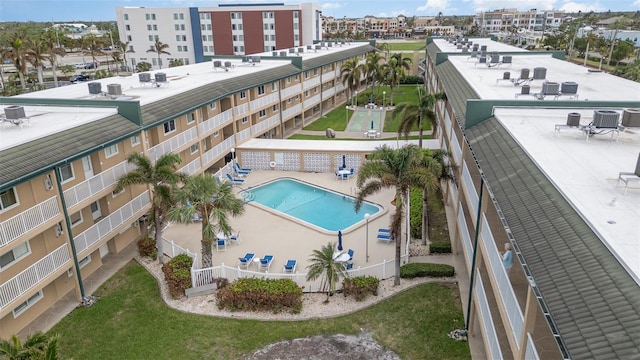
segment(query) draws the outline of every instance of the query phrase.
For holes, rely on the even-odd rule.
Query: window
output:
[[[264,30],[268,30],[269,29],[269,25],[265,23],[264,25],[263,23],[263,28]]]
[[[105,151],[105,157],[108,158],[109,158],[117,154],[118,154],[118,146],[116,143],[105,148],[104,153]]]
[[[156,15],[155,14],[151,14],[151,18],[152,20],[156,20]]]
[[[78,211],[78,212],[71,214],[69,217],[70,222],[72,227],[76,226],[78,224],[82,223],[83,219],[82,216],[81,211]]]
[[[150,31],[152,30],[152,27],[149,23],[147,26],[147,30]]]
[[[269,35],[264,35],[264,41],[269,41]],[[269,50],[264,50],[267,51]]]
[[[276,90],[276,83],[274,82],[275,83],[271,83],[271,90],[274,91]]]
[[[69,163],[59,168],[59,172],[62,180],[62,183],[64,183],[73,179],[74,179],[74,175],[73,168],[71,163]]]
[[[91,262],[91,255],[89,255],[78,261],[78,264],[79,268],[83,268],[85,266],[89,263]]]
[[[297,23],[292,24],[294,25],[294,30],[298,30],[299,26],[299,24]]]
[[[305,71],[304,75],[305,79],[308,79],[310,74],[310,73],[309,71]]]
[[[145,18],[146,20],[150,20],[150,14],[145,14]]]
[[[270,35],[270,37],[271,41],[275,41],[276,35],[272,35],[274,34]]]
[[[99,203],[97,201],[90,203],[90,207],[92,214],[93,221],[101,217],[101,211]]]
[[[3,210],[13,206],[17,204],[17,198],[14,187],[13,188],[0,192],[0,210]]]
[[[125,25],[125,27],[126,31],[130,31],[130,25]]]
[[[260,110],[259,113],[259,117],[261,118],[265,116],[266,116],[266,110],[264,109],[262,110]]]
[[[307,97],[308,97],[310,93],[309,94],[309,90],[306,90],[304,94],[306,98]]]
[[[209,109],[212,110],[216,109],[216,103],[213,102],[209,104]]]
[[[246,124],[248,121],[248,117],[244,117],[241,119],[241,123],[243,124]]]
[[[24,242],[5,254],[0,257],[0,270],[4,269],[23,258],[29,254],[30,254],[30,248],[28,242]]]
[[[219,131],[215,131],[211,136],[213,138],[215,138],[219,136]]]
[[[236,13],[232,13],[234,12],[230,13],[231,19],[236,19]]]
[[[178,20],[178,15],[179,14],[175,13],[173,15],[174,20]]]
[[[258,95],[261,95],[265,93],[265,90],[264,85],[262,85],[258,87]]]
[[[193,123],[196,119],[195,112],[191,112],[187,117],[187,122],[188,124]]]
[[[158,30],[158,28],[156,24],[153,25],[153,30],[156,31]]]
[[[131,144],[132,146],[136,146],[140,144],[141,140],[139,135],[135,135],[130,138]]]
[[[191,154],[193,154],[197,152],[198,152],[198,143],[196,143],[190,146],[190,150]]]
[[[278,105],[276,104],[275,103],[272,107],[272,111],[275,112],[278,110]]]
[[[23,313],[41,299],[43,296],[42,290],[40,290],[25,301],[17,306],[18,307],[14,308],[13,313],[14,319]]]
[[[299,34],[294,34],[294,41],[298,42],[299,40]]]
[[[314,69],[313,70],[313,74],[314,76],[318,74],[318,69],[316,68]]]
[[[124,20],[129,20],[128,14],[123,14],[124,18]]]
[[[240,99],[242,99],[246,98],[246,93],[245,91],[241,91],[240,94]]]
[[[171,132],[176,130],[175,120],[170,120],[170,121],[163,124],[164,132],[164,134],[167,134]]]
[[[299,16],[298,11],[294,11],[293,14],[293,18],[297,19]]]
[[[131,35],[127,35],[127,41],[132,41],[132,39]]]

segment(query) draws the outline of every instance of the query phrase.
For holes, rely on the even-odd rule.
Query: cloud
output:
[[[560,10],[573,13],[580,11],[584,13],[592,11],[597,12],[605,11],[606,9],[601,6],[599,2],[589,3],[580,3],[572,1],[566,1],[560,8]],[[637,0],[638,5],[640,5],[640,0]]]
[[[337,9],[343,7],[344,5],[343,3],[335,2],[327,2],[329,3],[324,3],[320,4],[320,6],[323,10],[330,9]]]
[[[427,0],[425,4],[425,5],[417,7],[416,10],[418,12],[439,12],[445,10],[449,7],[449,0]]]
[[[640,7],[640,0],[637,0],[633,2],[632,6],[636,7]]]

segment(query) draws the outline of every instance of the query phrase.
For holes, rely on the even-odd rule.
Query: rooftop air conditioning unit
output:
[[[315,45],[315,50],[318,51],[316,50],[321,50],[321,45]]]
[[[151,75],[148,73],[139,73],[138,75],[140,83],[141,82],[151,82]]]
[[[100,94],[102,93],[101,84],[100,82],[89,82],[88,85],[88,89],[90,94],[95,95]]]
[[[260,63],[261,61],[261,57],[259,56],[252,56],[251,58],[251,62],[255,64],[256,63]]]
[[[285,57],[287,56],[287,52],[285,51],[281,51],[280,54],[281,57]]]
[[[272,56],[275,56],[273,57],[278,56],[278,52],[276,51],[272,51]]]
[[[163,83],[167,82],[167,80],[166,73],[160,72],[156,73],[155,74],[155,82],[159,83]]]
[[[117,96],[122,95],[122,88],[120,84],[109,84],[108,83],[107,88],[108,95]]]
[[[597,127],[612,128],[617,128],[620,114],[615,111],[611,110],[595,110],[593,116],[593,125]]]
[[[287,52],[291,53],[295,53],[295,49],[293,48],[291,48],[287,50],[289,51]]]
[[[544,80],[546,77],[547,69],[544,67],[537,67],[533,69],[533,79],[536,80]]]
[[[5,111],[5,115],[7,119],[12,119],[14,120],[26,118],[25,111],[23,106],[9,106],[4,109]]]
[[[561,87],[561,92],[564,94],[577,94],[578,84],[575,82],[562,82]]]
[[[303,47],[299,47],[298,49],[298,53],[303,53],[304,52],[304,48]]]
[[[542,94],[545,95],[554,95],[558,94],[560,89],[560,85],[556,82],[545,82],[542,87]]]
[[[312,46],[310,45],[308,45],[306,46],[307,50],[312,50]]]
[[[566,125],[572,127],[578,127],[580,124],[581,113],[575,112],[569,112],[568,115]]]
[[[529,78],[530,70],[527,68],[523,68],[525,69],[521,69],[520,75],[520,79],[527,79]]]
[[[622,121],[622,125],[626,127],[640,127],[640,108],[629,108],[623,110]]]

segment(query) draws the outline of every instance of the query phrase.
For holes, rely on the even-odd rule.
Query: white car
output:
[[[77,69],[85,69],[86,64],[84,63],[76,63],[75,65],[74,63],[74,68]]]

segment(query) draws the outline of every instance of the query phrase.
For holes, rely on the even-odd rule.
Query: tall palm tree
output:
[[[101,56],[105,54],[102,50],[104,45],[103,40],[92,34],[88,34],[90,35],[83,36],[82,39],[83,53],[90,55],[93,63],[97,65],[98,61],[96,56]]]
[[[0,359],[15,360],[38,359],[57,359],[57,348],[59,336],[56,334],[52,336],[48,336],[38,330],[28,336],[24,343],[22,343],[19,337],[13,334],[9,340],[1,339],[0,342]]]
[[[366,61],[364,67],[365,74],[372,87],[372,90],[374,90],[375,83],[379,80],[381,71],[381,65],[380,63],[383,59],[378,52],[374,52],[367,55]]]
[[[156,53],[159,67],[161,70],[162,66],[161,57],[162,54],[170,55],[172,54],[165,49],[168,49],[170,45],[162,43],[159,39],[156,39],[154,44],[151,48],[146,51],[148,53]]]
[[[399,115],[401,120],[398,130],[398,134],[408,137],[412,129],[417,125],[419,132],[419,141],[418,146],[422,148],[424,125],[425,120],[429,122],[433,131],[435,137],[438,122],[435,110],[436,101],[445,99],[445,94],[441,93],[427,93],[421,84],[417,86],[416,93],[418,100],[417,104],[408,102],[399,104],[393,112],[393,116]]]
[[[232,231],[229,221],[229,215],[234,217],[240,215],[244,212],[244,201],[234,193],[232,183],[226,181],[221,183],[216,177],[208,173],[204,173],[186,179],[185,185],[175,191],[175,199],[183,206],[175,207],[169,211],[169,219],[183,223],[188,223],[198,214],[202,216],[201,226],[202,236],[201,243],[202,267],[213,267],[212,258],[212,245],[218,232],[229,235]]]
[[[334,254],[336,251],[336,243],[332,243],[330,242],[319,250],[313,250],[312,254],[308,260],[309,261],[307,277],[306,276],[307,281],[314,280],[322,276],[322,289],[327,289],[327,298],[325,303],[329,303],[329,297],[336,291],[336,285],[341,278],[347,277],[347,273],[342,263],[337,262],[334,258]]]
[[[121,41],[119,44],[119,50],[123,57],[123,61],[126,69],[129,71],[130,67],[127,60],[126,54],[129,53],[136,53],[133,49],[129,47],[130,43],[130,41],[129,41],[122,43]]]
[[[399,149],[392,149],[385,145],[372,152],[359,171],[357,178],[357,185],[358,191],[354,210],[358,212],[365,198],[386,188],[395,188],[395,212],[392,216],[392,220],[390,225],[391,235],[395,242],[395,274],[394,285],[400,285],[401,240],[403,217],[408,191],[411,187],[423,188],[431,185],[433,174],[430,170],[422,166],[422,156],[419,149],[416,145],[407,145]]]
[[[390,87],[390,105],[394,105],[393,99],[394,93],[394,89],[399,85],[400,81],[405,75],[405,71],[410,70],[411,59],[407,57],[403,58],[401,53],[396,53],[391,55],[390,59],[382,67],[382,76],[389,85]]]
[[[25,75],[27,71],[26,65],[27,65],[29,55],[31,51],[28,46],[27,38],[25,32],[15,32],[9,36],[6,58],[11,60],[17,71],[23,89],[26,89]]]
[[[357,57],[346,61],[341,67],[340,72],[340,77],[344,86],[345,84],[349,90],[349,98],[352,98],[354,91],[358,88],[364,67],[363,65],[359,63]]]
[[[54,86],[58,87],[57,68],[57,56],[64,57],[66,53],[65,49],[58,44],[56,36],[56,30],[47,31],[42,38],[47,54],[47,58],[51,65],[54,82]]]
[[[158,251],[159,264],[163,264],[163,254],[162,232],[168,221],[167,215],[169,210],[175,203],[173,193],[178,183],[185,179],[187,176],[177,171],[177,165],[181,163],[181,159],[177,154],[169,153],[162,155],[154,164],[147,156],[137,153],[131,153],[128,157],[128,162],[135,165],[136,169],[120,177],[114,186],[114,192],[120,192],[125,186],[136,185],[146,185],[150,187],[152,206],[150,214],[152,226]]]
[[[42,86],[44,82],[43,77],[43,70],[45,61],[51,61],[49,57],[47,46],[42,35],[41,37],[29,39],[28,43],[31,51],[29,53],[27,59],[33,66],[37,71],[38,83]]]

